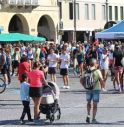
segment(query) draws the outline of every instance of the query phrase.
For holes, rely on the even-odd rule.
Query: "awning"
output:
[[[38,37],[30,35],[18,33],[8,33],[4,34],[0,34],[0,42],[11,42],[22,41],[26,41],[30,42],[35,41],[40,41],[41,42],[46,40],[46,39],[42,37]]]
[[[123,21],[119,23],[108,29],[101,32],[99,32],[95,34],[95,38],[108,39],[124,39],[124,19]]]

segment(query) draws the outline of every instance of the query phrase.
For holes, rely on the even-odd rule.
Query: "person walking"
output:
[[[83,74],[83,70],[85,58],[85,54],[83,50],[83,48],[80,44],[77,54],[77,60],[80,72],[80,76],[79,76],[80,78]]]
[[[30,105],[29,89],[30,84],[28,82],[28,77],[26,73],[24,74],[22,74],[22,82],[20,87],[20,91],[21,99],[23,106],[23,110],[22,114],[20,118],[20,122],[21,124],[25,124],[25,122],[24,120],[26,113],[28,117],[28,121],[33,122],[33,119],[31,118]]]
[[[49,64],[48,71],[49,75],[50,73],[51,81],[56,82],[56,77],[55,73],[56,75],[56,70],[58,59],[58,55],[54,53],[54,49],[50,49],[50,53],[47,58]]]
[[[90,70],[93,74],[94,80],[96,81],[93,87],[93,89],[87,90],[86,91],[87,108],[87,112],[86,123],[90,123],[91,122],[90,119],[91,111],[91,107],[93,107],[92,121],[93,124],[98,123],[98,121],[96,119],[97,108],[100,96],[100,91],[102,87],[103,89],[104,84],[104,80],[102,76],[101,71],[98,69],[96,69],[97,64],[97,60],[92,58],[89,62],[89,68]],[[81,77],[80,81],[82,85],[86,85],[85,84],[82,79]],[[93,106],[91,104],[92,100],[93,102]]]
[[[60,68],[60,76],[61,74],[63,76],[63,80],[64,84],[63,88],[68,89],[70,88],[69,83],[68,70],[70,60],[70,56],[67,54],[66,49],[64,49],[63,47],[62,52],[60,56],[60,63],[61,61]]]
[[[22,74],[26,73],[27,74],[30,72],[31,68],[31,66],[29,62],[28,63],[28,59],[27,56],[22,56],[20,60],[19,66],[18,69],[18,78],[21,83],[22,81]]]
[[[103,86],[102,91],[104,92],[108,91],[106,89],[106,82],[108,77],[109,65],[109,54],[108,49],[105,49],[103,52],[102,56],[101,57],[101,67],[100,65],[102,74],[105,84],[105,86]]]
[[[118,86],[117,90],[120,92],[122,92],[123,88],[123,77],[122,79],[123,75],[122,77],[123,71],[123,66],[121,62],[122,59],[124,55],[121,49],[118,45],[116,45],[115,50],[113,54],[113,67],[115,70],[115,81],[116,81]]]
[[[30,97],[32,97],[34,104],[34,120],[38,120],[40,117],[40,109],[39,109],[42,98],[42,89],[43,85],[47,85],[47,83],[44,76],[43,71],[39,70],[40,66],[39,62],[34,62],[33,66],[33,70],[28,74],[29,78],[30,87],[29,92]]]

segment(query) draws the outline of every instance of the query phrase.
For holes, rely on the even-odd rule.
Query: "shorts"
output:
[[[17,60],[13,60],[15,61],[12,61],[12,66],[13,68],[17,68],[19,66],[19,62]]]
[[[124,69],[122,68],[124,67],[119,66],[117,67],[115,67],[115,71],[116,75],[117,73],[122,74]]]
[[[48,70],[48,74],[56,74],[56,68],[54,67],[49,67]]]
[[[78,61],[78,62],[79,67],[82,63],[83,65],[83,61]]]
[[[1,70],[1,74],[5,75],[6,73],[7,75],[7,68],[2,68]]]
[[[29,92],[29,96],[32,97],[41,97],[43,92],[42,91],[42,87],[30,87]]]
[[[94,100],[92,101],[98,103],[99,102],[100,94],[100,90],[90,90],[86,92],[86,98],[88,102],[92,102],[90,101]]]
[[[63,76],[68,75],[68,69],[66,68],[62,69],[60,69],[60,75],[62,75]]]

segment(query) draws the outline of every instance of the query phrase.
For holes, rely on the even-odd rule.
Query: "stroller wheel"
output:
[[[47,120],[51,118],[50,117],[47,113],[46,115],[46,118]]]
[[[55,118],[53,114],[50,116],[50,123],[54,123],[53,122]]]
[[[58,121],[61,117],[61,111],[59,106],[58,111],[57,119]]]
[[[59,120],[61,118],[61,114],[58,114],[57,116],[57,120]]]

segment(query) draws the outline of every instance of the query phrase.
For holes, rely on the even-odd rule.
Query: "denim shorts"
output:
[[[88,102],[92,102],[91,101],[99,103],[97,102],[99,102],[100,94],[100,90],[90,90],[86,92],[86,98]]]

